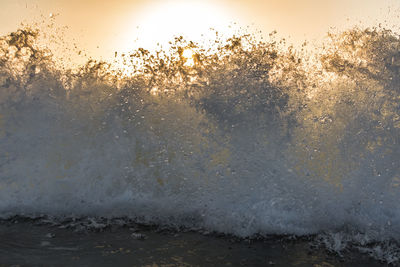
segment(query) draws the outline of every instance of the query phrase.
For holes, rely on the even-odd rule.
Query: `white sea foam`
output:
[[[196,50],[195,66],[185,66],[184,58],[180,57],[183,47],[196,45],[177,39],[177,50],[162,58],[153,56],[143,50],[132,54],[134,64],[145,66],[130,77],[123,77],[111,71],[107,64],[91,61],[75,73],[57,69],[46,52],[35,47],[35,32],[25,29],[1,38],[0,57],[0,215],[46,214],[54,216],[89,216],[114,217],[123,216],[154,223],[202,228],[242,236],[273,234],[315,234],[323,232],[339,233],[321,239],[327,247],[340,252],[349,243],[356,244],[369,253],[397,261],[394,254],[383,256],[382,245],[367,247],[374,242],[396,242],[400,240],[399,184],[400,180],[400,145],[399,66],[397,62],[400,44],[398,36],[382,29],[364,30],[356,29],[334,36],[329,48],[316,57],[316,62],[309,61],[298,51],[280,49],[276,43],[251,43],[244,46],[242,38],[234,38],[221,45],[217,56]]]

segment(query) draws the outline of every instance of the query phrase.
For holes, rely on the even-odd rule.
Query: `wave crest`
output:
[[[361,233],[376,241],[400,239],[400,215],[398,211],[400,171],[398,160],[400,156],[400,89],[400,41],[396,34],[384,29],[355,29],[330,35],[331,41],[315,54],[289,47],[273,38],[267,42],[259,42],[249,35],[235,36],[227,40],[216,39],[214,47],[206,48],[178,37],[174,40],[169,51],[149,52],[143,48],[122,56],[123,69],[110,63],[90,60],[84,65],[73,69],[59,68],[48,49],[39,46],[36,41],[39,31],[25,28],[0,38],[0,212],[3,217],[18,214],[125,216],[158,223],[201,227],[242,236],[257,234],[306,234],[342,230],[347,233]],[[182,52],[191,48],[193,64],[188,66]]]

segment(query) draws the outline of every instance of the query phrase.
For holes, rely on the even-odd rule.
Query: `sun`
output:
[[[197,1],[183,0],[177,0],[173,1],[163,1],[156,4],[153,2],[137,13],[138,15],[129,24],[131,28],[125,32],[136,39],[135,46],[142,47],[151,50],[157,48],[157,46],[166,46],[176,36],[183,36],[186,40],[197,41],[206,38],[209,33],[211,36],[210,28],[217,29],[225,29],[224,33],[228,35],[231,34],[228,29],[230,24],[232,24],[233,18],[227,9],[207,0]]]
[[[190,48],[185,48],[182,53],[181,55],[184,61],[184,66],[191,67],[193,67],[195,64],[195,55],[194,51]]]

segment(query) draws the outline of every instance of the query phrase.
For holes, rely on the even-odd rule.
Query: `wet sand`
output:
[[[268,239],[250,240],[240,240],[231,236],[213,234],[207,234],[190,231],[175,231],[142,225],[108,226],[100,231],[80,231],[42,223],[28,220],[16,221],[0,222],[0,266],[313,266],[317,267],[338,266],[383,266],[379,262],[372,260],[365,255],[350,251],[342,258],[337,255],[332,254],[321,248],[314,248],[307,238],[272,237]]]

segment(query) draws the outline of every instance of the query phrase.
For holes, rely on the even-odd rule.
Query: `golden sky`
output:
[[[126,51],[139,46],[154,48],[158,42],[164,44],[175,35],[183,35],[191,39],[200,38],[200,34],[207,34],[209,28],[213,27],[223,33],[230,34],[228,27],[234,22],[241,26],[249,26],[253,30],[261,30],[265,35],[276,29],[281,36],[288,37],[289,41],[299,44],[305,40],[321,39],[332,26],[340,29],[360,23],[365,26],[376,25],[380,23],[396,28],[399,23],[399,13],[400,1],[394,0],[116,0],[112,1],[92,0],[1,0],[0,17],[0,34],[5,34],[16,29],[21,22],[41,21],[41,14],[48,20],[50,13],[56,14],[55,21],[58,26],[68,26],[67,35],[74,38],[80,47],[88,51],[93,55],[108,58],[114,55],[114,51]]]

